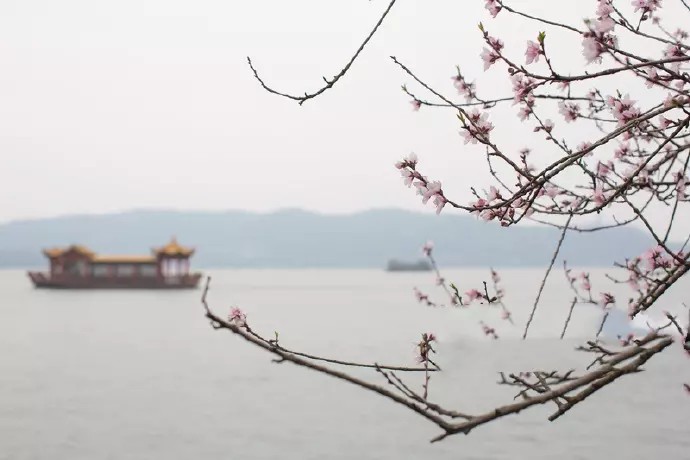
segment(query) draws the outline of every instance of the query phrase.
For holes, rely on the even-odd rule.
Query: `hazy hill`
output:
[[[151,247],[163,244],[174,234],[180,242],[197,247],[194,265],[204,267],[383,267],[389,258],[415,259],[420,255],[420,247],[427,239],[436,242],[438,260],[441,264],[456,266],[530,266],[547,265],[558,238],[558,231],[552,228],[519,226],[505,229],[494,223],[485,223],[468,216],[446,215],[439,216],[396,210],[375,210],[346,215],[325,215],[296,210],[287,210],[266,214],[239,211],[213,212],[138,211],[96,216],[72,216],[0,224],[0,266],[7,267],[41,266],[46,262],[40,252],[43,247],[80,243],[102,253],[146,253]],[[562,253],[572,264],[595,266],[599,265],[610,266],[612,261],[638,254],[652,244],[645,234],[633,228],[620,228],[596,234],[568,234]]]

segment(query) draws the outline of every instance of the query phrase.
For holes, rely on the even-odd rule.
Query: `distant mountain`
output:
[[[213,212],[139,211],[105,215],[71,216],[0,224],[0,267],[28,267],[45,265],[41,248],[79,243],[103,253],[147,253],[151,247],[164,244],[174,234],[181,243],[197,247],[194,265],[198,267],[344,267],[384,267],[389,259],[417,259],[422,245],[427,239],[435,242],[438,262],[446,266],[542,266],[548,264],[560,232],[550,227],[519,226],[504,228],[494,223],[485,223],[468,216],[446,215],[440,216],[388,209],[367,211],[348,215],[325,215],[296,210],[287,210],[264,214],[239,211]],[[596,233],[568,233],[561,255],[574,265],[589,266],[610,266],[613,261],[636,255],[653,244],[644,233],[633,228],[618,228]]]

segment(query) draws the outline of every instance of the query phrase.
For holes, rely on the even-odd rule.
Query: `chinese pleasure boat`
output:
[[[201,273],[190,273],[189,260],[195,249],[180,246],[174,237],[166,246],[153,249],[151,255],[126,256],[122,255],[98,255],[84,246],[74,245],[64,248],[53,248],[42,251],[50,263],[50,272],[29,272],[28,275],[36,288],[71,289],[108,289],[112,288],[135,289],[172,289],[197,288],[201,277]]]

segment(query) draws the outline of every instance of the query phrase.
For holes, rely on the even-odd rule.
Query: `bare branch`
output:
[[[525,327],[522,338],[526,340],[529,328],[533,320],[541,295],[559,252],[564,239],[573,216],[571,214],[568,218],[564,226],[555,250],[553,254],[549,265],[546,271],[535,300],[528,320]]]
[[[571,303],[569,310],[568,315],[564,324],[564,326],[559,339],[563,339],[565,335],[567,329],[575,306],[577,302],[577,297],[574,297]]]
[[[247,56],[247,61],[249,66],[252,71],[254,76],[265,90],[273,94],[297,101],[301,105],[306,101],[314,98],[318,96],[334,86],[348,71],[365,47],[375,34],[379,28],[397,0],[391,0],[388,6],[383,13],[376,24],[348,62],[339,73],[330,79],[323,78],[326,85],[311,93],[306,93],[300,96],[288,94],[274,89],[268,86],[259,75],[252,62],[251,58]]]

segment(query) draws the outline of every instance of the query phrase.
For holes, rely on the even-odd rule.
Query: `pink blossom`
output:
[[[649,12],[653,12],[658,9],[661,5],[661,0],[633,0],[631,5],[635,7],[634,11],[642,10],[643,13]]]
[[[664,57],[667,59],[686,57],[684,52],[680,45],[676,44],[669,44],[664,52]],[[674,62],[670,64],[672,69],[677,72],[680,68],[681,62],[677,61],[679,62]]]
[[[435,353],[435,351],[430,344],[436,340],[436,336],[432,333],[423,333],[421,341],[417,345],[418,352],[417,361],[421,363],[425,363],[429,361],[429,353]]]
[[[478,139],[488,141],[489,133],[494,127],[492,123],[488,121],[488,112],[481,113],[475,108],[469,115],[470,123],[463,132],[464,142],[466,144],[470,142],[476,144]]]
[[[404,184],[409,187],[411,186],[413,182],[416,177],[416,173],[413,171],[409,169],[401,169],[401,174],[404,179]]]
[[[492,220],[498,216],[495,210],[491,209],[483,210],[480,214],[480,218],[485,221],[489,221]]]
[[[600,307],[605,308],[609,305],[615,303],[615,299],[613,295],[609,293],[603,292],[605,293],[600,293],[600,298],[598,302],[598,303]]]
[[[510,311],[504,309],[501,314],[501,318],[505,320],[509,320],[511,319],[511,315]]]
[[[607,97],[607,102],[610,107],[611,106],[612,115],[619,121],[618,126],[621,126],[640,116],[640,110],[634,106],[636,101],[631,100],[627,94],[622,98]]]
[[[485,199],[481,198],[476,201],[477,202],[470,203],[470,205],[476,208],[480,209],[485,207],[488,203]]]
[[[595,37],[589,36],[584,38],[582,43],[583,47],[583,54],[588,64],[589,63],[601,63],[602,59],[601,55],[605,52],[605,48]]]
[[[429,299],[427,295],[418,290],[419,289],[415,287],[413,290],[415,296],[418,302],[423,303],[427,303],[427,305],[430,305]]]
[[[440,214],[444,207],[447,202],[447,200],[444,196],[440,194],[436,194],[433,199],[433,203],[436,207],[436,215]]]
[[[610,173],[613,168],[613,163],[610,161],[606,163],[600,162],[599,162],[597,166],[597,174],[600,178],[604,178]]]
[[[415,99],[411,101],[410,102],[410,103],[412,106],[413,111],[417,111],[420,109],[421,105],[421,101]]]
[[[514,96],[514,102],[517,103],[523,101],[530,95],[536,84],[535,80],[522,74],[516,73],[511,78],[512,87]]]
[[[237,307],[232,307],[229,315],[228,320],[238,326],[246,326],[246,314],[242,310]]]
[[[489,36],[487,36],[487,40],[490,46],[495,50],[499,52],[503,49],[504,45],[503,41],[500,39],[495,37]]]
[[[490,336],[494,339],[498,339],[498,335],[496,333],[494,328],[490,327],[487,325],[482,321],[480,321],[480,325],[485,335]]]
[[[662,115],[660,115],[659,118],[659,125],[660,129],[665,129],[670,126],[672,122],[668,119]]]
[[[563,116],[566,122],[570,122],[575,121],[579,117],[580,113],[580,107],[575,103],[562,101],[558,103],[559,111]]]
[[[480,55],[484,63],[484,71],[488,70],[494,63],[500,59],[500,55],[496,53],[496,52],[485,47]]]
[[[501,8],[502,7],[498,4],[497,0],[486,0],[485,8],[489,11],[492,17],[496,17],[499,12],[500,12]]]
[[[512,207],[518,209],[524,207],[528,202],[525,200],[521,198],[518,198],[514,200],[511,205]]]
[[[455,86],[459,94],[464,96],[468,101],[473,99],[475,92],[475,84],[466,82],[466,81],[461,75],[457,75],[452,77]]]
[[[426,191],[421,195],[423,196],[422,200],[423,204],[426,204],[430,198],[434,197],[437,194],[441,192],[441,181],[433,181],[427,185]]]
[[[526,104],[522,106],[518,112],[518,118],[522,121],[526,120],[529,117],[532,112],[532,108]]]
[[[490,186],[490,190],[487,196],[488,201],[491,202],[501,197],[500,193],[496,187],[494,186]]]
[[[610,1],[608,0],[599,0],[598,3],[596,14],[599,18],[608,16],[614,12],[613,6],[612,6]]]
[[[546,119],[543,124],[543,130],[550,134],[554,126],[554,124],[552,120],[548,119]]]
[[[659,75],[658,74],[656,68],[653,67],[649,67],[646,72],[647,76],[647,79],[645,83],[648,88],[650,88],[660,81]]]
[[[531,92],[526,94],[526,95],[522,93],[518,94],[517,92],[514,97],[521,97],[522,99],[521,101],[516,99],[514,103],[521,102],[523,103],[518,113],[518,116],[522,122],[529,117],[533,113],[535,102],[535,98]]]
[[[428,241],[423,245],[422,250],[423,254],[428,257],[431,256],[432,250],[433,252],[434,245],[433,241]]]
[[[526,58],[526,64],[530,64],[533,62],[539,62],[539,57],[542,52],[540,44],[536,42],[532,41],[527,41],[527,46],[525,54]]]
[[[409,168],[414,169],[418,161],[417,155],[413,152],[408,155],[409,156],[404,157],[402,161],[399,161],[395,163],[395,168],[400,169]]]
[[[552,184],[548,183],[546,183],[541,190],[543,194],[550,197],[551,198],[555,198],[560,193],[560,189]]]
[[[615,22],[612,18],[607,16],[599,19],[596,22],[594,28],[595,31],[601,34],[607,33],[613,30],[615,26]]]
[[[418,181],[413,184],[417,189],[417,193],[422,196],[422,201],[425,205],[430,199],[433,199],[433,203],[436,207],[436,213],[439,214],[447,202],[447,199],[444,197],[440,182],[438,181],[429,182],[423,181]]]
[[[569,209],[573,211],[578,210],[584,201],[584,199],[580,197],[576,197],[572,202]]]
[[[581,282],[581,288],[587,291],[591,291],[591,286],[589,278],[589,274],[583,272],[580,274]]]
[[[614,155],[615,158],[618,159],[624,158],[626,156],[630,153],[630,148],[628,143],[627,142],[619,145],[617,149],[615,150]]]
[[[664,249],[660,246],[655,246],[646,251],[642,256],[643,259],[652,260],[653,260],[659,257],[663,254]]]
[[[482,297],[482,296],[481,292],[476,289],[472,289],[464,293],[469,298],[469,302],[471,302],[477,299]]]
[[[628,346],[631,344],[635,337],[634,334],[630,333],[624,338],[623,338],[620,336],[618,336],[622,346]]]
[[[667,257],[664,249],[660,246],[656,246],[646,251],[640,258],[642,263],[647,270],[652,271],[658,268],[667,268],[671,266],[671,260]]]
[[[670,108],[676,106],[681,106],[682,104],[682,98],[678,98],[678,97],[674,95],[669,93],[665,99],[664,100],[664,108]]]

